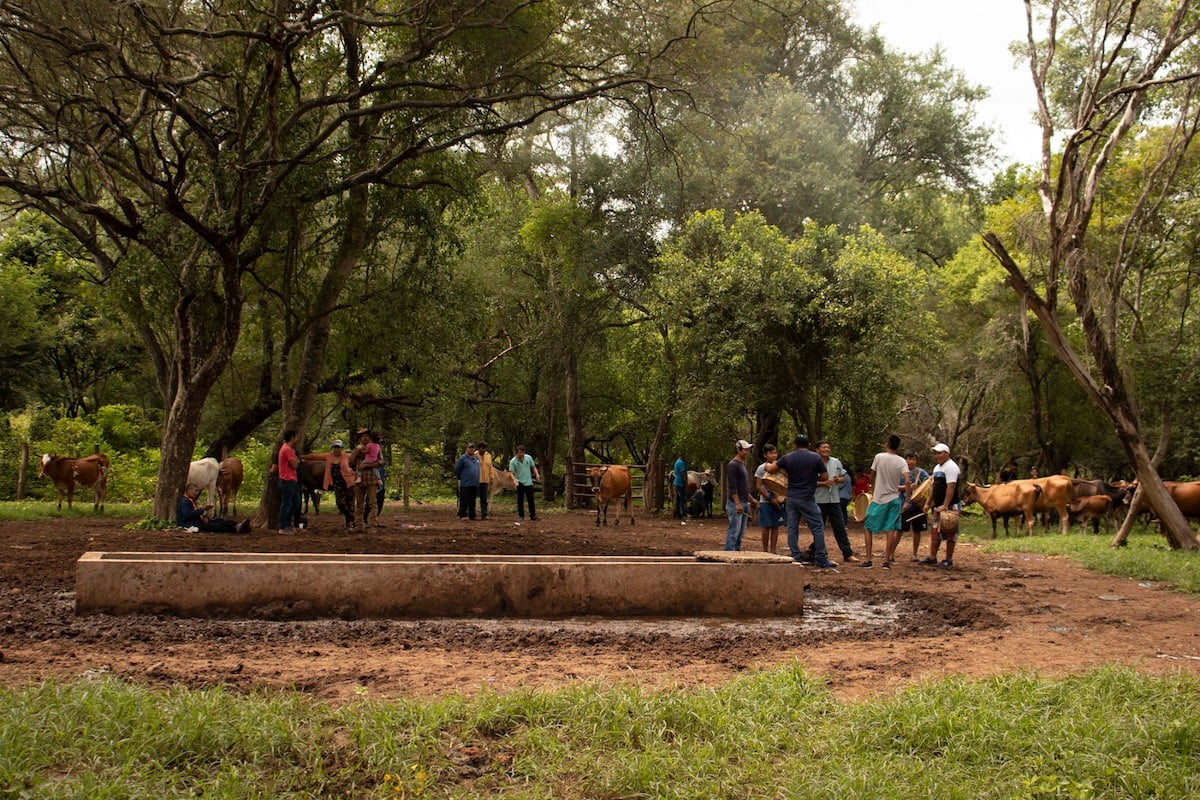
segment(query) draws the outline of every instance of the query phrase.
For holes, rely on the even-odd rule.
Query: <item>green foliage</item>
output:
[[[718,688],[649,692],[629,687],[574,686],[549,693],[529,690],[429,701],[382,702],[362,697],[338,709],[296,694],[263,692],[240,696],[221,689],[156,691],[104,677],[0,690],[0,791],[14,797],[82,796],[187,797],[656,797],[957,798],[1188,797],[1200,790],[1200,739],[1195,726],[1200,687],[1193,676],[1155,677],[1113,667],[1055,680],[1022,675],[931,683],[865,702],[838,703],[819,682],[794,667],[750,675]]]

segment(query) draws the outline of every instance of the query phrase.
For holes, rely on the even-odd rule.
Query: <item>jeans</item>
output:
[[[680,519],[687,517],[687,497],[686,486],[674,485],[675,492],[674,505],[674,517]]]
[[[724,550],[735,552],[740,551],[742,538],[745,530],[748,518],[747,510],[744,505],[742,512],[737,511],[733,500],[726,500],[725,508],[729,521],[725,542]]]
[[[834,537],[844,558],[847,558],[853,554],[853,549],[849,541],[843,516],[843,508],[840,502],[822,503],[818,505],[825,522],[831,526]]]
[[[828,559],[825,543],[823,520],[817,503],[812,499],[802,501],[789,497],[786,502],[787,538],[790,555],[797,561],[802,557],[799,547],[799,520],[802,515],[813,535],[814,553],[814,558],[817,563]]]
[[[279,479],[280,492],[279,527],[282,530],[292,529],[294,517],[299,513],[300,505],[300,488],[297,480],[287,480]]]
[[[477,484],[468,486],[464,485],[460,486],[459,493],[459,503],[458,516],[461,518],[465,517],[473,521],[476,517],[476,502],[478,495],[479,486]]]

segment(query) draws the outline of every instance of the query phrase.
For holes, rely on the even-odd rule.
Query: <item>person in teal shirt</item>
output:
[[[532,522],[538,520],[535,509],[534,488],[533,484],[535,480],[541,482],[541,476],[533,457],[526,454],[524,445],[517,445],[516,454],[509,462],[509,470],[514,473],[514,477],[517,483],[517,511],[519,518],[524,519],[525,515],[525,501],[528,500],[529,517]]]
[[[674,517],[678,519],[684,519],[687,514],[686,510],[687,494],[687,466],[681,454],[674,463],[673,468],[674,512]]]

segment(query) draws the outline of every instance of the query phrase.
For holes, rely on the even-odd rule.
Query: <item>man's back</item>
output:
[[[788,498],[796,500],[813,500],[819,475],[826,473],[826,465],[818,453],[807,449],[796,449],[779,458],[776,463],[788,473]]]

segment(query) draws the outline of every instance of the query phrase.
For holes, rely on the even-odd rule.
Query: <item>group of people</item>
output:
[[[483,441],[476,443],[469,443],[454,465],[454,472],[458,497],[458,519],[476,520],[476,503],[479,508],[479,519],[488,520],[490,499],[498,470],[489,451],[487,442]],[[508,464],[508,471],[512,473],[516,486],[518,519],[524,520],[527,503],[530,521],[537,521],[534,481],[541,482],[541,475],[533,456],[527,453],[524,445],[518,445]]]
[[[899,455],[900,437],[891,434],[871,465],[865,486],[853,487],[853,480],[841,461],[833,456],[829,441],[819,441],[813,451],[808,437],[802,433],[795,438],[793,450],[781,456],[773,444],[763,446],[762,461],[755,473],[753,493],[746,464],[753,445],[740,438],[735,445],[735,455],[726,468],[725,510],[729,520],[724,549],[738,551],[753,509],[757,508],[757,521],[762,530],[762,550],[776,553],[778,528],[786,524],[788,553],[797,562],[827,569],[840,566],[828,556],[825,534],[828,525],[845,563],[874,568],[875,535],[885,536],[883,568],[891,569],[902,532],[912,533],[914,562],[952,567],[957,534],[959,469],[945,443],[938,443],[931,449],[936,464],[931,475],[919,466],[917,452]],[[865,515],[863,558],[855,554],[847,533],[849,500],[855,488],[872,496]],[[929,557],[919,558],[920,538],[930,523],[926,508],[932,510]],[[812,542],[806,551],[800,549],[799,526],[802,519],[812,535]],[[945,557],[938,561],[938,552],[945,541]],[[923,490],[928,479],[929,499],[925,500]],[[774,476],[786,480],[786,489],[776,480]]]
[[[279,517],[279,533],[287,535],[294,534],[300,515],[301,492],[298,471],[302,460],[323,463],[322,490],[333,491],[338,510],[344,517],[346,530],[356,530],[361,522],[362,529],[368,531],[373,510],[377,525],[383,504],[384,470],[380,437],[365,427],[356,432],[359,442],[349,453],[341,439],[333,440],[329,453],[297,455],[294,446],[297,433],[293,430],[285,431],[274,469],[278,477],[281,494]]]

